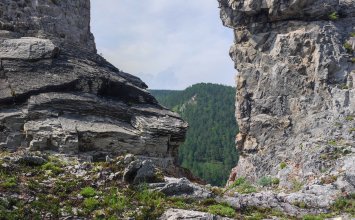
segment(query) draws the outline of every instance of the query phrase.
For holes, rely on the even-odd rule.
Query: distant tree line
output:
[[[160,90],[152,90],[151,93],[156,97],[160,104],[177,112],[190,124],[185,143],[180,146],[179,151],[179,160],[182,166],[191,170],[197,176],[205,180],[211,184],[221,186],[225,184],[228,178],[231,169],[237,164],[238,158],[235,145],[235,137],[238,130],[234,114],[235,110],[235,88],[227,86],[207,83],[200,83],[192,86],[182,91]]]

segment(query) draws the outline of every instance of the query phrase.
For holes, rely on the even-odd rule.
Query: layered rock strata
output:
[[[223,25],[234,29],[235,41],[229,53],[235,62],[238,73],[236,78],[237,92],[236,114],[240,131],[237,138],[238,149],[241,155],[238,166],[232,171],[230,182],[244,175],[254,182],[265,176],[270,176],[280,179],[280,186],[291,188],[298,183],[303,185],[322,184],[322,180],[333,177],[333,181],[325,181],[334,185],[336,189],[349,193],[354,192],[355,178],[354,162],[355,158],[355,84],[354,44],[355,30],[355,0],[295,0],[291,1],[271,0],[219,0]]]
[[[121,71],[96,54],[94,38],[90,31],[90,0],[63,0],[59,1],[49,0],[3,0],[0,5],[0,148],[10,150],[24,148],[35,151],[53,151],[65,154],[73,154],[95,160],[104,159],[108,156],[129,153],[149,157],[163,167],[170,167],[177,163],[177,153],[179,144],[184,140],[187,124],[176,114],[160,106],[152,95],[148,94],[146,84],[136,77]]]

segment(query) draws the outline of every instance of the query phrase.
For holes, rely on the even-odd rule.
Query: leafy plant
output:
[[[337,12],[332,12],[332,13],[328,15],[328,17],[329,19],[334,21],[339,19],[339,16]]]

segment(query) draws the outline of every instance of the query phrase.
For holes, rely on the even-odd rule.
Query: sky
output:
[[[234,76],[236,72],[233,63],[228,55],[229,49],[233,42],[233,31],[223,26],[219,17],[218,0],[95,0],[91,0],[92,7],[91,29],[95,37],[98,52],[110,62],[123,71],[139,77],[152,89],[166,89],[173,90],[185,88],[196,83],[209,82],[234,86]]]

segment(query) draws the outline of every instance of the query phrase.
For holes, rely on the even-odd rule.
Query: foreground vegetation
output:
[[[10,158],[14,155],[0,153],[0,220],[35,219],[57,219],[65,217],[96,219],[119,219],[130,218],[141,220],[158,219],[167,209],[172,208],[200,211],[236,219],[259,220],[276,216],[282,219],[303,219],[287,216],[278,211],[270,209],[263,209],[259,207],[250,207],[237,210],[225,203],[219,201],[218,197],[233,190],[240,193],[253,193],[265,185],[275,186],[276,182],[268,179],[259,180],[259,186],[253,186],[244,178],[239,178],[228,190],[217,187],[210,187],[216,197],[205,199],[195,199],[188,197],[170,197],[151,189],[145,184],[135,186],[127,184],[122,181],[122,176],[124,168],[123,162],[124,158],[120,157],[110,162],[82,163],[75,159],[71,160],[64,159],[60,156],[48,156],[45,163],[40,165],[21,163],[14,163]],[[355,216],[355,194],[348,197],[340,198],[331,206],[331,213],[316,216],[308,215],[302,218],[306,220],[320,220],[346,212]]]

